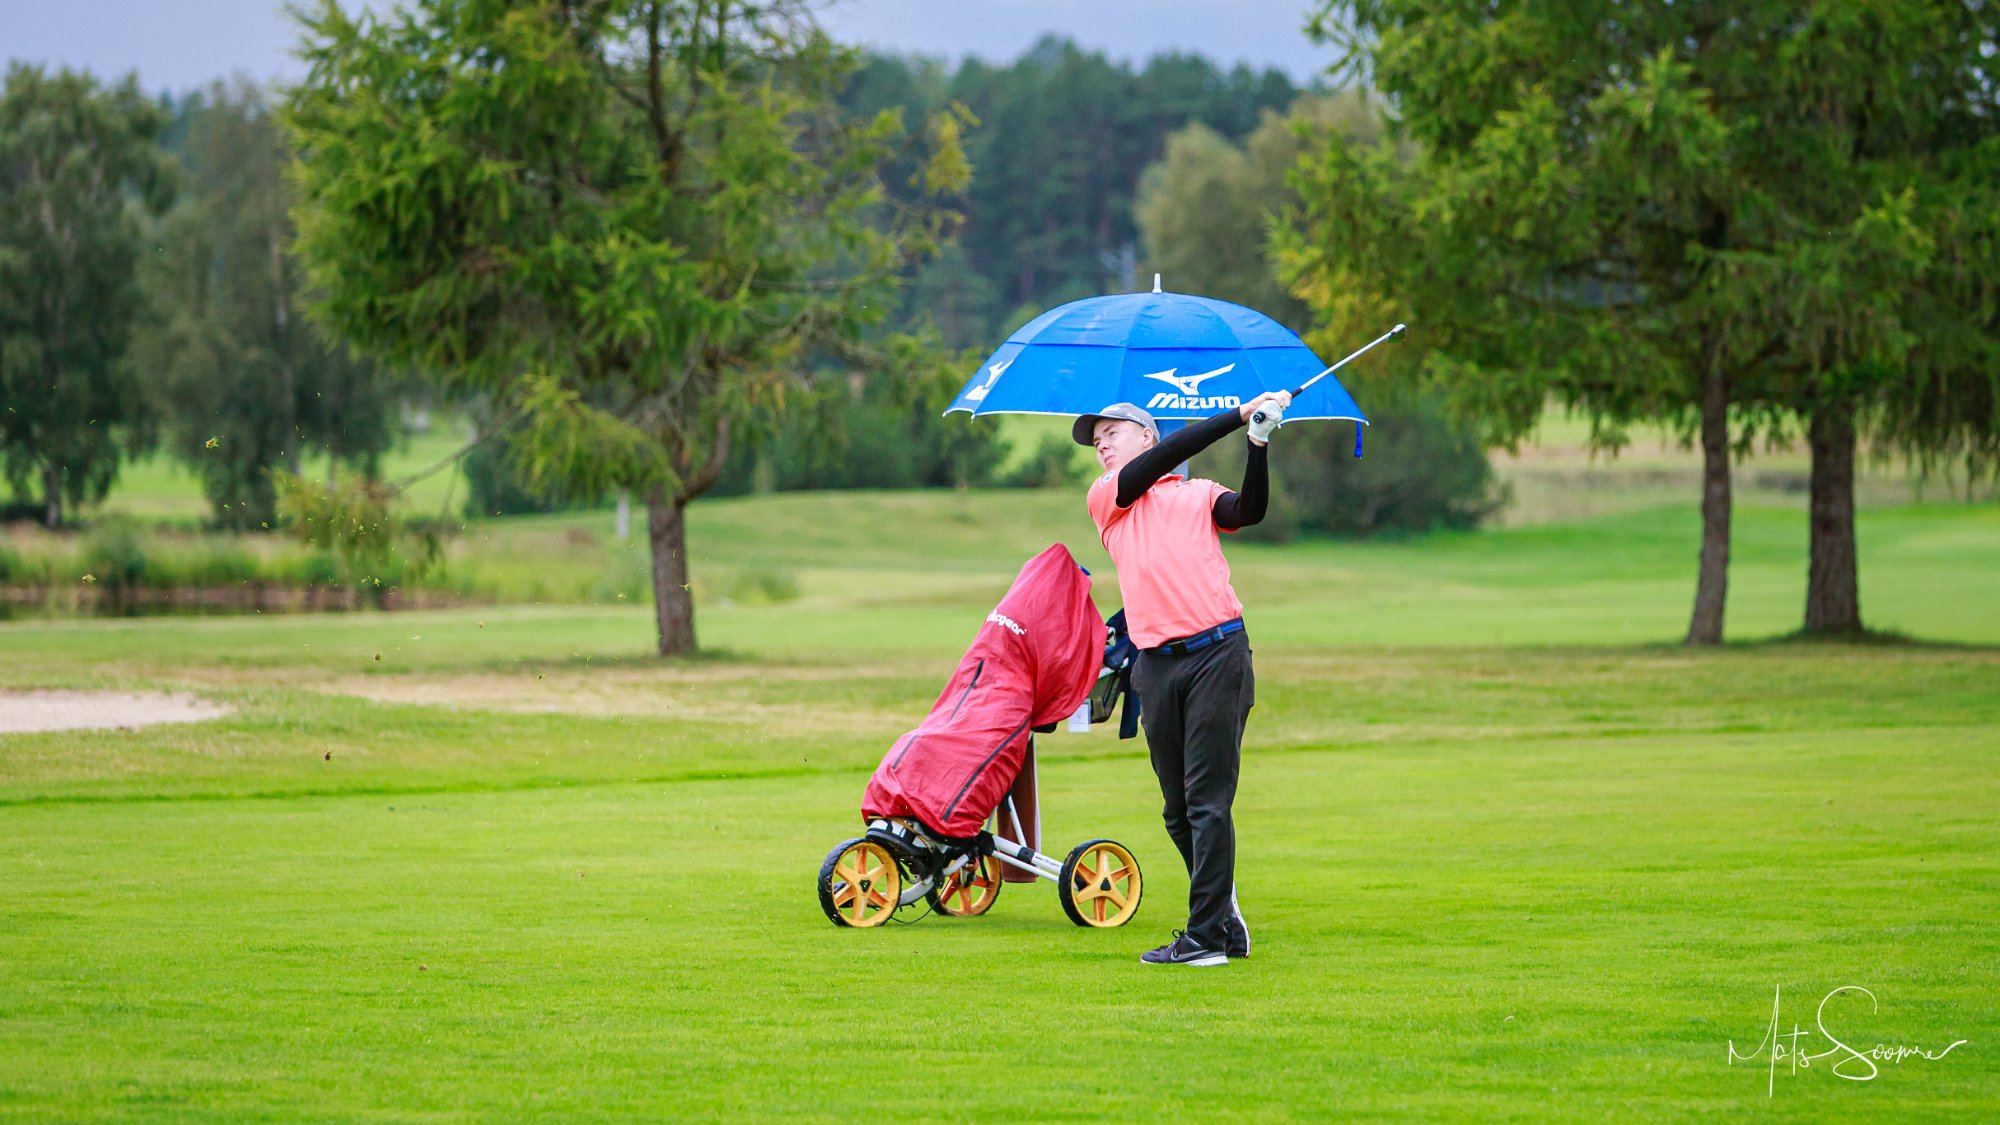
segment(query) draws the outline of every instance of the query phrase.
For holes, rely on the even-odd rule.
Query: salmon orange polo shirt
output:
[[[1150,648],[1203,631],[1242,615],[1243,606],[1232,588],[1213,513],[1215,501],[1230,490],[1216,482],[1167,474],[1152,485],[1128,508],[1117,507],[1117,473],[1104,473],[1089,489],[1086,505],[1116,568],[1130,636],[1140,648]]]

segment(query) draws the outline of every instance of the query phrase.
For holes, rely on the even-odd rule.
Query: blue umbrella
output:
[[[1043,313],[1018,330],[986,360],[946,409],[974,414],[1017,413],[1073,416],[1093,412],[1115,402],[1133,402],[1161,421],[1201,419],[1240,405],[1266,391],[1304,387],[1286,413],[1286,419],[1342,419],[1357,422],[1357,437],[1368,420],[1328,368],[1293,332],[1261,313],[1239,305],[1192,295],[1159,291],[1157,280],[1153,293],[1124,294],[1074,301]]]

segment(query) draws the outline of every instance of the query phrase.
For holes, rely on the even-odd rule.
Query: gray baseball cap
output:
[[[1073,425],[1073,437],[1076,443],[1088,447],[1094,447],[1094,428],[1097,422],[1106,419],[1117,419],[1130,421],[1140,424],[1153,434],[1155,441],[1159,440],[1158,426],[1151,414],[1127,401],[1107,406],[1097,413],[1080,416]]]

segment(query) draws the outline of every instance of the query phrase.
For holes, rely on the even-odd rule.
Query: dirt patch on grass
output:
[[[912,674],[932,670],[935,661],[912,665],[759,667],[716,666],[667,671],[634,668],[580,669],[464,674],[400,674],[393,676],[347,676],[313,685],[320,691],[391,703],[516,713],[642,716],[695,721],[775,725],[787,730],[837,734],[864,734],[916,723],[934,693]],[[825,685],[836,681],[852,688],[829,700]]]
[[[232,708],[187,695],[155,692],[45,691],[22,692],[0,691],[0,734],[90,729],[129,729],[157,724],[199,722],[231,714]]]

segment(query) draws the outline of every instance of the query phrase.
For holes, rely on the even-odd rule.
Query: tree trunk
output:
[[[1727,589],[1732,503],[1728,422],[1729,387],[1716,350],[1711,350],[1701,384],[1701,442],[1703,454],[1702,536],[1696,597],[1685,645],[1718,645],[1722,639]]]
[[[1856,638],[1863,632],[1858,603],[1858,571],[1854,514],[1854,463],[1856,439],[1852,415],[1844,404],[1828,404],[1813,412],[1808,428],[1811,453],[1809,577],[1805,611],[1804,633],[1823,637]]]
[[[648,498],[649,532],[654,596],[660,656],[690,655],[695,651],[694,614],[686,556],[685,502],[657,487]]]
[[[61,527],[62,517],[61,480],[59,468],[53,462],[45,463],[43,470],[46,504],[45,524],[48,530],[57,530]]]
[[[288,296],[284,268],[282,232],[275,222],[270,225],[268,241],[271,279],[274,299],[273,318],[274,352],[278,356],[286,434],[284,455],[290,471],[295,475],[300,474],[302,434],[298,423],[299,405],[296,384],[293,350],[290,346]]]

